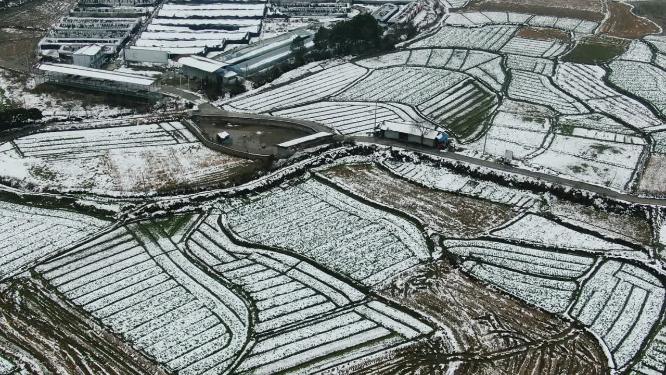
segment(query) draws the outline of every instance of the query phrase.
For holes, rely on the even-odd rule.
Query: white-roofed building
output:
[[[86,67],[99,68],[103,63],[105,58],[103,47],[99,45],[89,45],[81,48],[74,52],[72,56],[74,65]]]
[[[424,124],[400,122],[384,121],[379,127],[379,135],[385,138],[399,140],[410,143],[420,144],[431,147],[434,147],[438,144],[436,140],[441,131],[430,128],[425,122]]]
[[[236,73],[227,69],[229,65],[225,63],[215,60],[200,56],[193,55],[193,56],[184,57],[179,59],[178,62],[181,66],[181,70],[183,74],[189,77],[212,82],[225,82],[237,79],[238,77]]]
[[[65,64],[40,64],[37,69],[38,73],[37,83],[47,83],[72,87],[104,92],[135,96],[151,99],[156,99],[160,97],[155,79],[140,75],[128,73],[110,71]]]

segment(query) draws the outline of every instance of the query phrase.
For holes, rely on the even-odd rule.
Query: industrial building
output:
[[[235,80],[239,77],[236,72],[230,70],[228,65],[219,61],[199,56],[190,56],[188,57],[184,57],[178,60],[178,63],[181,64],[181,71],[185,76],[198,79],[204,81],[224,83]]]
[[[107,7],[138,6],[148,6],[156,4],[156,0],[79,0],[79,6],[103,6]]]
[[[141,22],[141,18],[95,18],[73,17],[63,17],[58,24],[48,31],[47,35],[39,42],[38,47],[42,55],[56,56],[64,61],[70,61],[74,52],[91,44],[102,46],[107,54],[115,54],[138,28]]]
[[[274,2],[280,14],[283,14],[289,16],[316,16],[339,17],[345,17],[351,8],[350,2],[344,1],[336,1],[326,0],[322,1],[314,0],[310,1],[296,0],[278,0]]]
[[[64,64],[40,64],[37,68],[37,80],[38,84],[47,83],[85,89],[114,94],[120,94],[133,96],[150,99],[158,99],[160,95],[154,79],[139,75],[127,73],[116,72],[70,65]]]
[[[302,41],[304,48],[308,49],[313,47],[314,31],[307,29],[300,29],[272,38],[263,40],[259,42],[243,48],[228,51],[215,57],[215,59],[227,65],[227,69],[235,72],[244,77],[269,68],[276,64],[286,60],[293,56],[292,43],[298,39]]]
[[[101,67],[105,60],[105,55],[102,46],[96,45],[88,45],[90,46],[85,46],[74,52],[72,56],[73,60],[73,64],[79,66],[97,68]]]

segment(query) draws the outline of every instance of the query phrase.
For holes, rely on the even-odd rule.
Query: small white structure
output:
[[[96,69],[64,64],[48,64],[42,63],[37,68],[38,72],[37,83],[49,83],[109,93],[116,93],[152,99],[156,99],[160,97],[155,79],[140,75]]]
[[[410,143],[420,144],[431,147],[436,147],[436,139],[439,134],[437,130],[428,128],[424,125],[420,125],[415,123],[408,123],[385,121],[379,128],[379,135],[385,138],[399,140]]]
[[[100,68],[104,61],[104,54],[102,46],[93,44],[91,45],[85,46],[75,51],[72,56],[74,65],[85,67]]]
[[[217,138],[218,142],[223,143],[224,143],[230,140],[231,135],[228,132],[224,131],[223,132],[217,133]]]

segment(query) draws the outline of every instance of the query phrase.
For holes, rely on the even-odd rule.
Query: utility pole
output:
[[[377,129],[377,113],[378,103],[376,100],[375,104],[374,117],[374,123],[373,130],[376,131]]]

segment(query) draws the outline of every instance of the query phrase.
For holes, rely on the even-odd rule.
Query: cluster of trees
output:
[[[0,111],[0,130],[7,130],[17,128],[29,122],[39,120],[43,118],[41,111],[35,108],[26,109],[24,108],[7,108]]]

